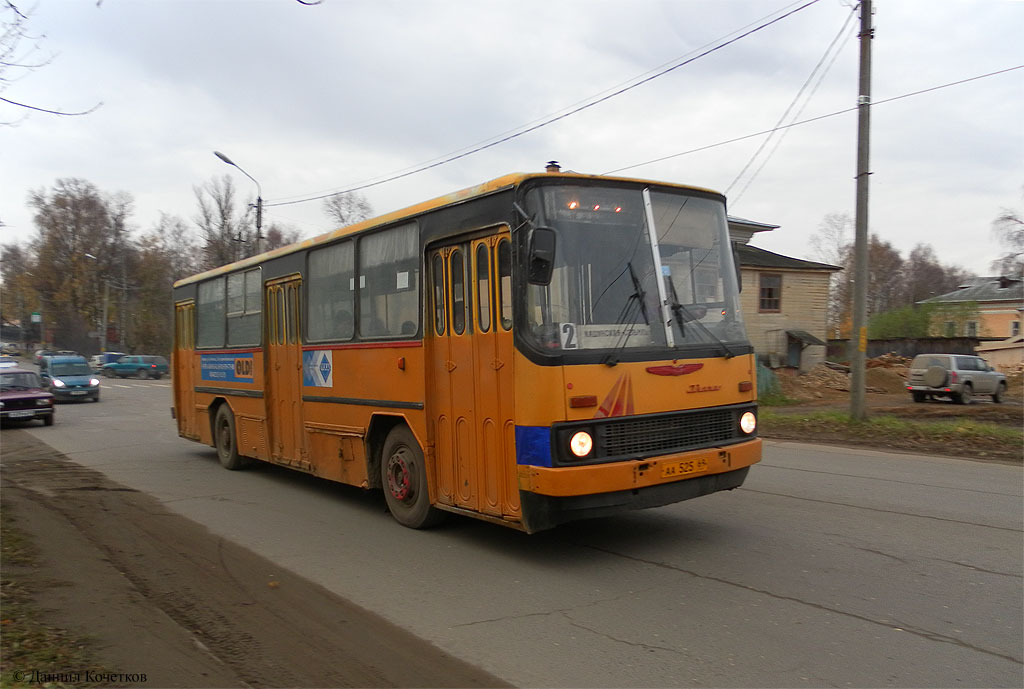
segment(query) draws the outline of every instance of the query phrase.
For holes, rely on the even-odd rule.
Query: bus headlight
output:
[[[593,448],[593,440],[591,435],[585,431],[577,431],[571,438],[569,444],[570,450],[572,454],[579,458],[583,458],[590,454]]]
[[[753,412],[747,411],[742,414],[739,423],[742,432],[749,435],[755,431],[757,426],[757,422],[755,414]]]

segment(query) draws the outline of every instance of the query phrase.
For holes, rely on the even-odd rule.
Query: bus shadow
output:
[[[318,496],[333,500],[343,501],[347,505],[368,513],[379,513],[388,518],[383,497],[379,490],[369,490],[322,478],[290,468],[261,461],[254,461],[251,465],[234,473],[241,475],[255,475],[275,483],[284,483],[312,496]],[[214,465],[220,465],[216,451],[206,448],[193,453],[196,458]]]
[[[733,528],[701,517],[687,515],[668,508],[653,509],[567,523],[546,531],[530,534],[465,517],[453,515],[435,530],[445,537],[471,543],[476,548],[523,560],[529,560],[541,566],[548,565],[559,570],[587,568],[606,561],[609,555],[647,561],[642,553],[672,552],[677,555],[689,550],[715,547],[715,543],[730,544],[737,538]]]
[[[733,527],[713,520],[704,514],[689,514],[677,505],[623,513],[619,515],[589,519],[563,524],[552,529],[532,534],[459,514],[447,514],[440,524],[419,534],[421,538],[437,540],[439,546],[448,541],[457,541],[476,549],[559,569],[592,566],[611,555],[628,558],[642,559],[636,552],[656,552],[669,547],[674,553],[733,542],[737,535]],[[344,503],[345,507],[379,520],[380,529],[400,528],[389,514],[381,491],[351,486],[265,462],[257,462],[239,473],[253,473],[273,482],[287,485],[310,495]],[[197,459],[215,464],[219,461],[215,451],[200,451],[194,453]]]

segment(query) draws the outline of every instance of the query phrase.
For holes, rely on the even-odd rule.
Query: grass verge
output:
[[[1024,462],[1024,435],[1020,429],[992,423],[961,419],[939,420],[914,420],[886,415],[874,415],[863,421],[852,421],[847,413],[836,411],[778,412],[762,406],[759,410],[759,432],[762,437],[820,442],[837,442],[846,444],[913,451],[921,453],[972,458],[1008,460],[1018,462]]]

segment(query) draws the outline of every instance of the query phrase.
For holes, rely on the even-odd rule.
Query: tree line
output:
[[[958,324],[977,319],[978,304],[967,303],[947,304],[919,304],[924,300],[955,291],[976,276],[960,266],[941,263],[931,245],[919,242],[905,258],[891,243],[871,233],[868,244],[869,282],[867,297],[868,333],[869,338],[924,337],[944,334],[935,331],[936,323],[954,322]],[[820,259],[843,269],[831,277],[827,329],[831,337],[850,338],[852,328],[854,262],[853,219],[846,213],[834,213],[826,216],[811,239],[811,245]],[[1004,208],[993,222],[993,232],[1007,251],[990,266],[995,274],[1019,278],[1024,272],[1024,225],[1018,212]]]
[[[255,250],[255,219],[248,202],[242,204],[231,177],[227,175],[193,187],[197,207],[191,221],[163,212],[153,226],[140,232],[132,224],[134,199],[125,192],[105,193],[85,179],[58,179],[52,188],[33,191],[27,200],[34,213],[35,234],[26,242],[0,244],[3,288],[0,292],[0,314],[6,339],[21,339],[27,344],[77,350],[84,354],[107,350],[168,354],[173,339],[171,289],[175,280],[252,255]],[[344,226],[372,216],[372,206],[359,194],[341,194],[326,198],[322,209],[335,226]],[[264,228],[259,249],[266,251],[301,240],[299,231],[273,222]],[[32,314],[40,314],[41,323],[33,323]]]

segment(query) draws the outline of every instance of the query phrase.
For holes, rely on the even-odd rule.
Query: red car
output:
[[[0,372],[0,422],[41,419],[46,426],[52,425],[55,419],[54,404],[54,396],[44,389],[37,374],[33,371],[16,368],[2,368]]]

